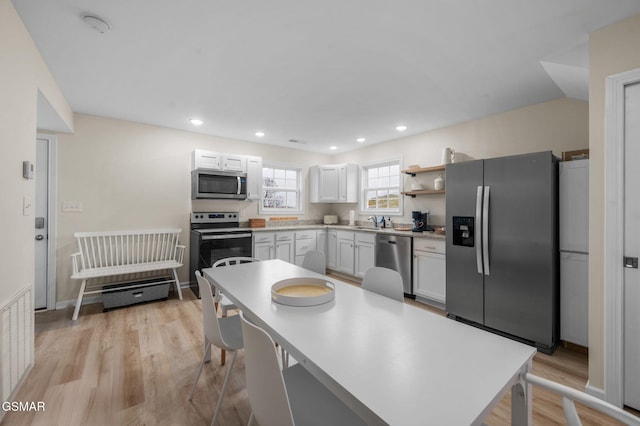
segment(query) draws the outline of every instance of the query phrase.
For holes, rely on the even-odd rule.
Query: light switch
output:
[[[83,203],[80,201],[63,201],[63,209],[62,207],[63,212],[82,212],[83,210]]]

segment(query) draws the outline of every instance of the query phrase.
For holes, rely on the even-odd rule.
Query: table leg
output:
[[[532,385],[520,378],[518,382],[513,385],[511,391],[511,398],[512,402],[511,413],[511,424],[516,426],[525,425],[532,425]],[[532,365],[530,361],[525,372],[530,370]]]

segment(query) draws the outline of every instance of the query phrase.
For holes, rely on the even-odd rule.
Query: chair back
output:
[[[209,282],[201,275],[200,271],[195,270],[195,274],[200,292],[202,303],[203,323],[204,333],[208,341],[215,346],[222,349],[233,350],[224,342],[215,308],[212,287]]]
[[[275,350],[274,342],[265,331],[251,323],[240,313],[244,343],[244,356],[247,391],[253,416],[259,425],[266,426],[276,425],[293,426],[294,422],[286,387]]]
[[[311,250],[306,253],[301,266],[304,268],[320,274],[325,275],[326,271],[326,262],[324,253],[320,251],[315,250]]]
[[[398,272],[387,268],[379,267],[372,267],[366,271],[365,275],[361,284],[362,288],[385,296],[399,301],[404,303],[404,293],[402,277]]]

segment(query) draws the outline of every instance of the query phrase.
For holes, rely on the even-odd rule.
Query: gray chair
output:
[[[206,360],[210,358],[211,349],[211,345],[214,345],[220,349],[228,351],[233,353],[231,364],[227,368],[224,381],[211,423],[211,425],[215,425],[237,355],[237,351],[243,348],[243,340],[240,319],[238,315],[224,318],[218,318],[214,305],[214,300],[212,287],[206,279],[201,274],[199,270],[195,272],[202,300],[203,325],[205,337],[205,348],[202,360],[200,364],[188,399],[191,400],[197,383]]]
[[[366,271],[365,275],[361,284],[361,287],[366,290],[374,292],[399,301],[404,302],[404,293],[402,277],[398,272],[387,268],[379,267],[372,267]]]
[[[273,340],[264,330],[249,322],[242,313],[240,314],[245,344],[244,354],[247,391],[252,411],[249,426],[256,422],[261,426],[326,425],[341,425],[350,426],[367,424],[315,378],[300,364],[281,370],[279,365]]]
[[[320,274],[325,275],[326,271],[326,264],[325,255],[322,251],[312,250],[306,253],[301,266],[306,269],[313,271]]]
[[[228,311],[238,309],[233,302],[225,296],[213,286],[214,301],[214,305],[217,311],[219,309],[222,317],[227,317]],[[230,257],[228,258],[220,259],[213,264],[212,267],[219,267],[245,263],[255,262],[261,260],[250,257]],[[226,353],[223,349],[221,352],[221,365],[225,365]]]

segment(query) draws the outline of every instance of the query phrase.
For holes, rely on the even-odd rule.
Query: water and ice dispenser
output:
[[[474,241],[475,231],[474,226],[475,218],[473,217],[453,216],[453,228],[452,241],[453,245],[457,246],[474,247]]]

